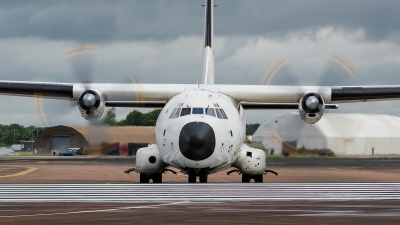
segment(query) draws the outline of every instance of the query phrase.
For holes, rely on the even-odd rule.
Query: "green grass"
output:
[[[23,157],[28,156],[34,156],[32,157],[41,156],[50,156],[52,155],[44,154],[33,154],[33,153],[29,151],[30,152],[24,151],[20,151],[16,153],[18,153],[18,155],[7,155],[10,156],[17,157],[19,156]],[[5,156],[7,156],[6,154]]]

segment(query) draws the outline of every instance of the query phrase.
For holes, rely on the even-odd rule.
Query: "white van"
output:
[[[76,152],[81,148],[70,148],[68,149],[71,153],[76,154]]]

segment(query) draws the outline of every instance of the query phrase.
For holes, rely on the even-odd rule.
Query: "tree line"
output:
[[[102,121],[104,125],[113,126],[155,126],[158,117],[161,112],[161,109],[157,109],[146,113],[139,112],[141,111],[134,110],[127,115],[126,118],[120,121],[117,121],[116,118],[115,108],[113,107],[106,112]]]
[[[17,124],[3,125],[0,124],[0,142],[1,146],[10,146],[14,144],[20,143],[21,140],[34,140],[45,128],[38,127],[32,126],[25,127],[21,125]]]

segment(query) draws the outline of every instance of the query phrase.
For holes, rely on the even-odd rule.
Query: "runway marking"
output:
[[[262,183],[238,183],[234,184],[230,183],[210,183],[206,184],[6,184],[0,185],[0,202],[127,202],[142,202],[146,203],[151,202],[172,202],[178,199],[182,201],[245,201],[262,200],[267,201],[271,200],[275,201],[298,200],[341,200],[400,200],[400,183]]]
[[[18,176],[22,176],[33,172],[37,170],[39,168],[28,168],[27,170],[14,174],[0,176],[0,178],[14,177]]]
[[[12,215],[4,216],[0,216],[0,218],[8,218],[29,217],[49,216],[66,215],[77,214],[92,213],[107,212],[118,211],[134,209],[147,208],[161,207],[166,206],[182,204],[188,203],[191,201],[180,201],[178,202],[167,203],[161,204],[156,204],[144,206],[137,206],[127,207],[113,208],[107,209],[91,210],[75,211],[67,212],[47,213],[32,214]]]

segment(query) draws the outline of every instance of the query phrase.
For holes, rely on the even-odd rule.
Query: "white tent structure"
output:
[[[297,113],[285,113],[277,116],[270,120],[265,121],[257,130],[254,134],[252,141],[262,143],[269,151],[273,150],[275,154],[281,154],[283,151],[288,153],[297,152],[300,148],[309,149],[327,149],[331,150],[338,155],[362,155],[385,154],[400,154],[400,118],[395,116],[383,115],[351,114],[339,114],[325,113],[321,120],[314,125],[310,125],[304,122]]]

